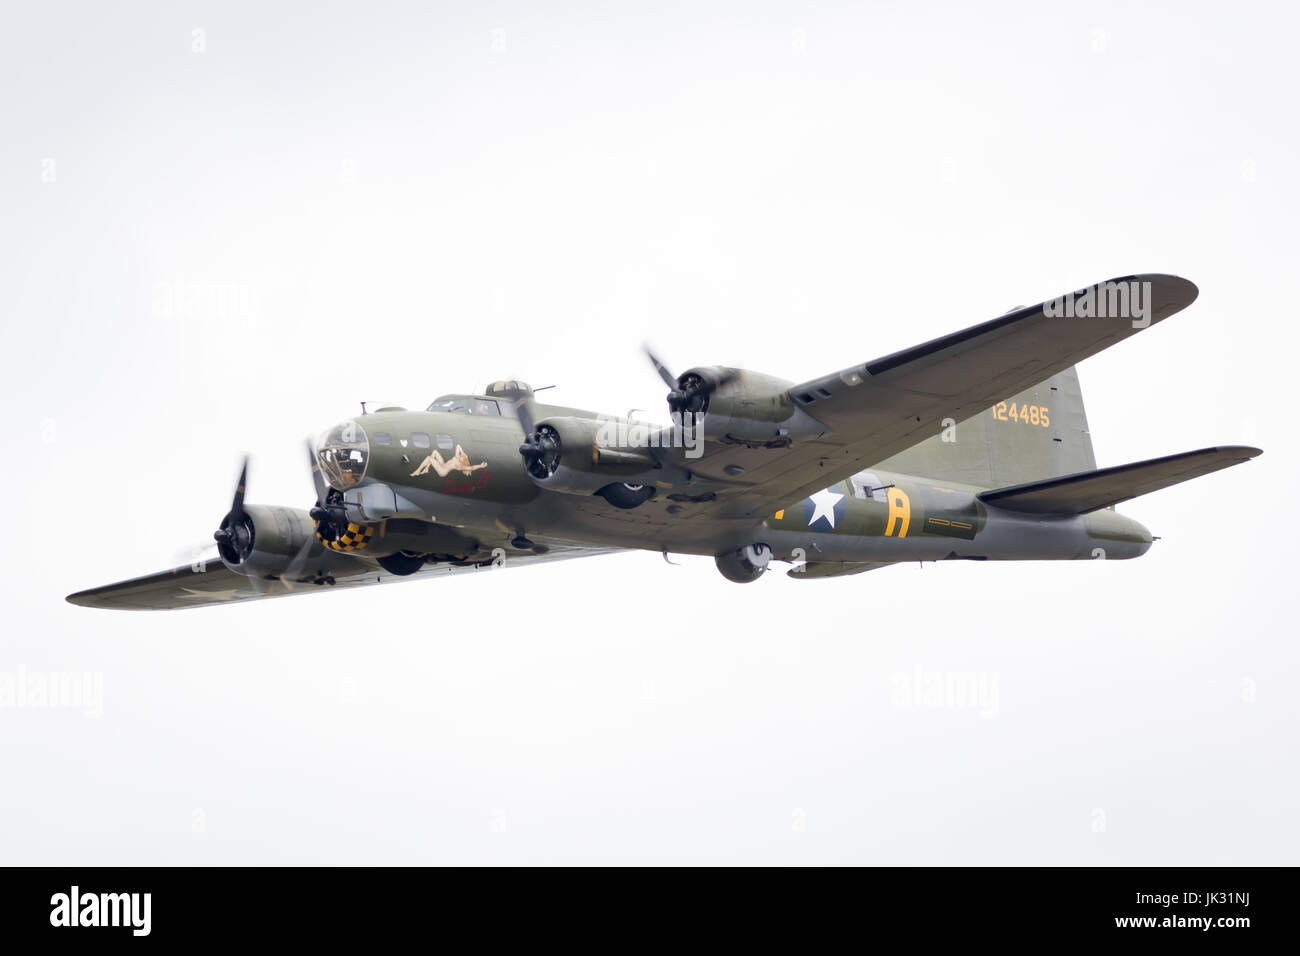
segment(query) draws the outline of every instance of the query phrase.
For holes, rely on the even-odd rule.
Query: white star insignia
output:
[[[829,487],[809,497],[814,506],[814,511],[808,522],[810,528],[823,518],[827,521],[830,529],[835,529],[835,506],[846,497],[830,488]]]

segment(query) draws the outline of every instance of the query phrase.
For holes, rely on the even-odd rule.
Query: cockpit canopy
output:
[[[316,457],[322,473],[327,483],[336,490],[343,491],[360,483],[365,475],[369,457],[369,442],[365,431],[357,422],[349,420],[333,427],[318,438],[315,448]]]
[[[428,407],[428,411],[465,413],[469,414],[517,417],[515,404],[518,399],[532,396],[533,392],[530,386],[517,380],[501,380],[488,385],[483,395],[445,395],[438,398]]]
[[[488,385],[484,393],[490,396],[502,398],[513,401],[521,397],[532,397],[533,391],[528,384],[517,380],[501,380]]]
[[[475,396],[463,396],[449,395],[439,397],[428,407],[427,411],[446,412],[457,412],[469,414],[498,416],[502,414],[500,403],[495,399],[486,398]]]

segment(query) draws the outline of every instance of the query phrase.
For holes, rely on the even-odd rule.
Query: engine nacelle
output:
[[[692,420],[706,441],[784,447],[799,439],[815,437],[826,432],[826,427],[797,406],[789,393],[793,383],[777,377],[753,371],[714,366],[690,369],[679,378],[679,388],[691,397],[682,410],[683,426],[691,426]]]
[[[239,537],[218,543],[218,550],[222,561],[229,569],[255,577],[278,576],[288,570],[295,557],[310,542],[309,561],[324,556],[325,549],[316,538],[313,522],[305,511],[281,506],[249,505],[244,508]]]
[[[773,554],[769,546],[760,542],[715,556],[715,563],[718,569],[728,580],[738,583],[747,583],[757,580],[766,571]]]
[[[573,417],[552,417],[536,422],[536,433],[546,449],[528,464],[528,474],[538,485],[549,490],[575,494],[593,494],[612,483],[653,484],[658,461],[648,448],[658,441],[658,426],[624,423],[622,428],[617,420],[597,420]]]

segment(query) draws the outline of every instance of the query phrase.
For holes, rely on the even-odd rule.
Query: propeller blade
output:
[[[531,400],[526,395],[522,395],[513,402],[525,436],[526,442],[531,442],[535,432],[535,425]]]
[[[672,390],[676,390],[678,386],[677,379],[671,372],[663,362],[658,359],[648,346],[643,346],[643,350],[665,384]]]
[[[312,477],[315,489],[318,504],[323,506],[326,501],[328,493],[328,487],[321,472],[318,460],[311,442],[309,438],[306,443]]]
[[[280,581],[288,591],[292,591],[295,584],[301,582],[297,581],[301,576],[309,555],[315,542],[314,536],[307,539],[303,546],[295,556],[288,567],[280,576]]]
[[[244,502],[249,462],[249,456],[245,454],[240,475],[231,505],[230,516],[232,523],[239,522],[244,516]]]
[[[195,568],[212,563],[218,563],[220,560],[217,541],[213,538],[176,552],[175,557],[177,563],[188,563]]]
[[[237,559],[231,555],[247,556],[243,553],[251,542],[251,532],[247,526],[247,516],[244,510],[244,502],[250,456],[245,455],[230,510],[212,536],[224,559],[236,563]]]

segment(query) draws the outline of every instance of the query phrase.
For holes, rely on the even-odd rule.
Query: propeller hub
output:
[[[519,450],[529,472],[536,478],[543,479],[551,477],[559,466],[562,448],[558,432],[550,425],[542,424],[531,433],[520,446]]]
[[[678,386],[668,394],[667,401],[670,411],[680,415],[690,414],[697,415],[706,413],[710,394],[718,387],[695,373],[686,373],[680,378]]]
[[[241,508],[238,513],[232,510],[223,519],[220,526],[213,536],[222,559],[232,565],[240,565],[252,554],[255,532],[251,518]]]

